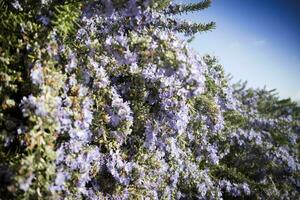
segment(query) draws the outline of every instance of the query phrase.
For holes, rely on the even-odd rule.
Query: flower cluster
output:
[[[231,85],[222,68],[212,56],[198,56],[178,34],[192,35],[200,31],[208,30],[213,24],[194,24],[176,19],[176,14],[203,9],[209,6],[209,1],[187,5],[178,5],[170,1],[136,0],[92,0],[88,1],[38,1],[29,5],[18,1],[5,5],[9,13],[0,12],[0,17],[6,20],[4,29],[0,31],[0,41],[8,51],[0,49],[1,57],[1,100],[0,119],[1,133],[0,158],[4,160],[0,165],[1,195],[8,198],[33,199],[45,198],[54,199],[181,199],[265,198],[276,197],[297,198],[299,185],[298,175],[300,168],[298,151],[300,127],[299,107],[289,100],[280,100],[269,91],[248,89],[239,84]],[[15,36],[11,37],[11,32],[16,32]],[[12,41],[7,42],[5,37]]]

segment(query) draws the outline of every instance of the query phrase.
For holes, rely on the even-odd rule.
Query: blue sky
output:
[[[243,80],[247,80],[250,87],[267,87],[267,89],[272,89],[276,88],[280,96],[284,98],[289,97],[300,102],[300,4],[300,0],[213,0],[212,6],[204,11],[197,12],[181,17],[196,22],[206,22],[215,21],[217,24],[217,28],[211,32],[197,34],[195,40],[191,43],[191,47],[202,54],[209,53],[216,56],[224,67],[226,72],[234,76],[234,81]],[[194,0],[179,0],[175,2],[189,3],[198,1]]]

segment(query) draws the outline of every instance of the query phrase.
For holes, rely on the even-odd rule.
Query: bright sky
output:
[[[212,6],[206,10],[191,14],[181,17],[196,22],[204,22],[215,21],[217,24],[217,28],[211,32],[196,35],[195,40],[190,44],[193,48],[202,54],[209,53],[216,56],[224,67],[226,72],[234,76],[234,81],[243,80],[247,80],[250,87],[267,87],[267,89],[272,89],[276,88],[280,96],[285,98],[288,97],[300,102],[300,0],[213,0]],[[175,2],[189,3],[198,1],[194,0],[179,0]]]

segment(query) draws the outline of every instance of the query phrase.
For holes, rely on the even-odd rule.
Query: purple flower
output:
[[[133,122],[132,112],[127,102],[123,102],[123,101],[115,90],[113,90],[112,93],[112,107],[110,111],[111,123],[114,127],[118,126],[121,121],[127,121],[131,123]]]
[[[33,84],[42,85],[44,81],[43,70],[43,69],[40,63],[38,63],[31,69],[31,73],[30,76]]]
[[[69,178],[69,174],[65,172],[58,172],[56,176],[55,183],[57,186],[62,186],[65,182],[65,180]]]
[[[153,129],[153,126],[149,120],[146,124],[146,127],[145,132],[146,138],[144,143],[145,147],[151,151],[153,151],[155,148],[155,144],[157,140],[156,135],[157,134],[155,129]]]
[[[35,177],[34,173],[33,175],[32,173],[29,177],[24,180],[22,180],[24,181],[20,183],[20,189],[24,190],[22,191],[27,191],[32,183],[32,181]]]
[[[243,183],[241,186],[243,191],[246,195],[250,195],[251,192],[248,184],[247,183]]]
[[[16,0],[12,3],[10,4],[16,9],[22,11],[23,9],[18,0]]]
[[[37,19],[40,21],[46,26],[50,23],[50,19],[46,16],[41,16]]]
[[[72,52],[69,56],[69,61],[67,65],[66,66],[66,71],[69,72],[70,72],[77,67],[77,59],[75,54],[73,53]]]

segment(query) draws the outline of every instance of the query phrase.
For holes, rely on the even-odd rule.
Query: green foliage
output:
[[[209,7],[210,7],[211,3],[211,0],[205,0],[195,3],[193,3],[185,4],[181,6],[177,5],[175,5],[173,9],[175,14],[179,14],[184,13],[193,12],[205,9]]]
[[[1,167],[5,167],[8,174],[15,173],[14,178],[8,178],[9,181],[1,184],[1,194],[3,198],[45,199],[45,195],[50,196],[49,188],[55,172],[55,167],[54,163],[55,157],[54,144],[56,137],[57,124],[50,116],[43,118],[36,115],[32,115],[28,118],[23,116],[20,109],[20,105],[22,101],[22,97],[32,94],[47,94],[47,99],[39,99],[49,104],[48,113],[56,106],[54,97],[61,88],[64,79],[61,75],[60,68],[56,60],[50,59],[49,52],[55,50],[57,44],[51,41],[51,29],[54,30],[63,37],[67,37],[74,33],[75,27],[74,23],[79,16],[80,4],[76,3],[72,4],[58,5],[53,7],[50,5],[47,11],[42,11],[46,8],[38,2],[31,1],[19,11],[13,8],[9,2],[1,1],[0,19],[0,45],[0,79],[1,83],[0,92],[0,114],[1,140],[0,151]],[[31,83],[29,73],[30,66],[34,65],[39,62],[44,66],[44,80],[46,83],[45,87],[39,88]],[[48,13],[54,13],[53,19],[49,27],[45,26],[38,20],[38,16],[41,11]],[[22,184],[26,186],[26,182],[32,182],[32,186],[26,193],[18,189]],[[15,143],[7,147],[6,143],[11,141]],[[20,125],[24,127],[24,130],[20,129]],[[53,45],[51,47],[47,46],[49,44]],[[52,78],[56,82],[51,82]],[[0,177],[4,177],[1,173]]]
[[[63,39],[67,37],[67,36],[71,37],[73,35],[74,37],[75,32],[78,28],[79,26],[77,22],[81,12],[81,4],[79,1],[76,3],[68,3],[61,5],[56,5],[54,8],[54,19],[50,22],[53,24],[53,28],[58,31],[57,32]]]
[[[225,112],[224,113],[224,120],[226,125],[224,126],[227,128],[241,128],[245,127],[247,119],[242,115],[238,112],[233,110],[229,110]]]

